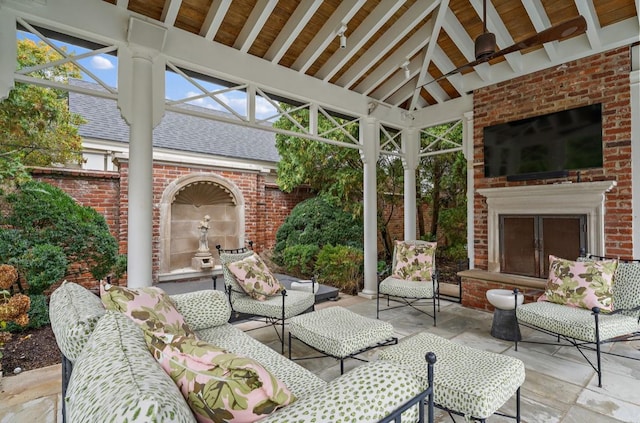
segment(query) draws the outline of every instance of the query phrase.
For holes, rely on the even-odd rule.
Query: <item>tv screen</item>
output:
[[[603,167],[602,138],[602,118],[601,103],[491,126],[484,128],[484,159],[485,177],[493,177],[573,170]]]

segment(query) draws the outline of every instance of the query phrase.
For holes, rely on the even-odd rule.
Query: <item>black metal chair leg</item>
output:
[[[516,408],[516,422],[519,423],[520,423],[521,419],[521,413],[520,402],[521,396],[520,387],[518,387],[516,394],[517,401]]]

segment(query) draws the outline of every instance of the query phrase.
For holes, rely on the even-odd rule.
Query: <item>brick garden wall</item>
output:
[[[178,178],[189,174],[210,172],[230,180],[238,187],[245,199],[245,239],[254,241],[254,248],[258,251],[273,248],[277,230],[296,204],[312,195],[309,190],[301,189],[289,194],[282,192],[273,184],[267,183],[264,175],[256,172],[224,171],[155,163],[153,170],[154,183],[153,188],[153,271],[156,282],[159,269],[159,231],[160,211],[158,205],[167,186]],[[65,169],[35,168],[32,172],[33,178],[58,187],[66,192],[80,204],[94,208],[104,216],[111,232],[119,243],[119,253],[127,254],[128,224],[128,162],[121,162],[119,172],[105,172]],[[89,273],[69,278],[89,288],[97,288],[97,283]]]
[[[556,183],[560,180],[545,181],[507,182],[505,177],[493,178],[484,178],[483,157],[483,127],[492,125],[602,102],[604,168],[579,171],[582,182],[609,180],[617,180],[617,187],[607,194],[606,203],[605,238],[606,253],[613,256],[628,257],[632,256],[631,201],[631,138],[630,83],[629,74],[631,65],[629,47],[623,47],[582,59],[566,63],[566,68],[552,68],[474,91],[474,173],[475,189],[537,184]],[[474,198],[475,214],[475,267],[486,270],[488,265],[487,205],[484,197],[476,194]],[[573,170],[565,180],[577,182],[577,173]]]

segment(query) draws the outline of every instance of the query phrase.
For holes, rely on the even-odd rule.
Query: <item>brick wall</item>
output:
[[[565,68],[551,68],[474,91],[474,173],[475,189],[533,184],[555,183],[560,180],[545,181],[507,182],[505,177],[495,178],[484,178],[483,159],[483,127],[596,103],[602,103],[603,125],[603,169],[580,170],[581,181],[616,180],[618,186],[608,194],[606,199],[605,242],[606,253],[613,256],[632,257],[631,202],[631,146],[630,85],[629,74],[631,65],[629,47],[623,47],[567,63]],[[475,267],[487,270],[488,262],[487,205],[483,197],[477,194],[474,198],[475,214]],[[577,182],[577,174],[573,170],[565,180]]]
[[[194,173],[205,174],[209,172],[231,181],[241,191],[245,201],[245,239],[254,241],[254,248],[258,251],[272,248],[275,244],[276,231],[296,204],[312,195],[309,190],[301,189],[289,194],[282,192],[273,184],[268,184],[263,174],[252,172],[209,170],[195,167],[178,166],[166,164],[155,164],[153,170],[153,271],[156,282],[159,269],[160,210],[158,206],[167,186],[182,176]],[[118,172],[104,172],[64,169],[34,168],[32,174],[34,179],[49,183],[62,189],[80,204],[94,208],[104,216],[111,232],[118,241],[120,254],[127,254],[128,224],[128,162],[120,162]],[[81,283],[88,288],[97,288],[97,283],[89,273],[68,279]]]

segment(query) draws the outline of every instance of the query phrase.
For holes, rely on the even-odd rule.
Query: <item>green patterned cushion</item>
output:
[[[51,294],[49,312],[52,329],[55,335],[56,341],[61,351],[72,363],[76,361],[90,337],[99,319],[105,314],[105,310],[99,297],[80,285],[65,281]]]
[[[394,278],[390,276],[381,282],[379,286],[379,294],[410,298],[434,298],[434,287],[433,283],[429,283],[403,280]]]
[[[396,241],[395,245],[392,278],[411,281],[431,281],[434,269],[435,258],[435,254],[437,246],[437,242],[415,241]]]
[[[261,258],[256,253],[241,260],[228,263],[225,265],[235,278],[240,287],[251,297],[257,300],[262,301],[281,292],[285,289],[273,275]]]
[[[538,327],[573,338],[590,342],[595,342],[595,321],[591,311],[548,302],[537,302],[521,305],[516,308],[516,315],[519,322],[531,324]],[[600,314],[599,319],[600,340],[610,339],[618,336],[627,335],[640,330],[640,325],[636,317],[619,314],[614,315]]]
[[[322,309],[314,312],[292,317],[289,322],[289,330],[295,337],[321,351],[337,357],[346,357],[363,349],[387,340],[393,337],[393,327],[390,323],[361,316],[344,308],[338,306]]]
[[[262,316],[266,316],[279,319],[282,318],[282,295],[270,297],[264,301],[259,301],[255,300],[250,297],[244,295],[233,299],[233,309],[238,312]],[[310,292],[287,290],[285,298],[285,319],[298,315],[313,307],[315,300],[315,295]]]
[[[201,290],[188,293],[175,295],[170,296],[178,311],[184,318],[185,322],[192,330],[196,331],[207,328],[222,325],[228,322],[231,315],[231,310],[226,296],[223,292],[214,290]]]
[[[284,384],[267,371],[259,362],[245,356],[234,354],[195,338],[178,336],[168,341],[147,333],[146,338],[150,350],[158,362],[180,389],[187,402],[195,414],[199,422],[220,422],[224,421],[245,422],[254,422],[293,402],[295,398]]]
[[[574,261],[563,259],[549,255],[549,274],[545,292],[537,301],[548,301],[569,306],[590,309],[597,306],[603,311],[611,311],[613,306],[613,299],[612,287],[617,264],[617,260],[608,260],[598,261],[594,260],[582,261]]]
[[[194,332],[185,322],[183,316],[179,313],[170,297],[161,289],[156,287],[130,288],[108,285],[101,285],[101,299],[107,309],[121,312],[140,325],[143,329],[157,334],[164,333],[187,336],[194,336]]]
[[[614,277],[613,296],[613,304],[614,310],[620,309],[624,309],[628,310],[640,306],[640,263],[619,263]],[[630,312],[626,310],[623,314],[636,317],[640,316],[640,311]]]
[[[413,369],[426,387],[427,381],[427,368],[425,362],[426,352],[435,352],[437,359],[434,368],[434,400],[436,404],[469,416],[482,419],[487,418],[497,411],[507,400],[513,396],[525,379],[525,369],[522,361],[512,357],[468,347],[428,333],[421,333],[402,340],[399,344],[383,349],[379,355],[379,359],[403,364]]]
[[[177,387],[149,353],[140,327],[121,313],[108,311],[98,323],[86,346],[74,366],[67,392],[67,422],[138,422],[142,423],[161,422],[196,422],[195,418]]]
[[[304,422],[331,423],[376,422],[380,420],[396,408],[423,390],[421,383],[410,370],[396,364],[388,362],[377,361],[371,363],[367,363],[352,370],[332,381],[323,389],[319,389],[312,395],[299,400],[264,419],[259,423],[300,423]],[[417,422],[417,407],[412,407],[403,414],[402,422]],[[426,369],[426,362],[423,357],[423,365]]]

